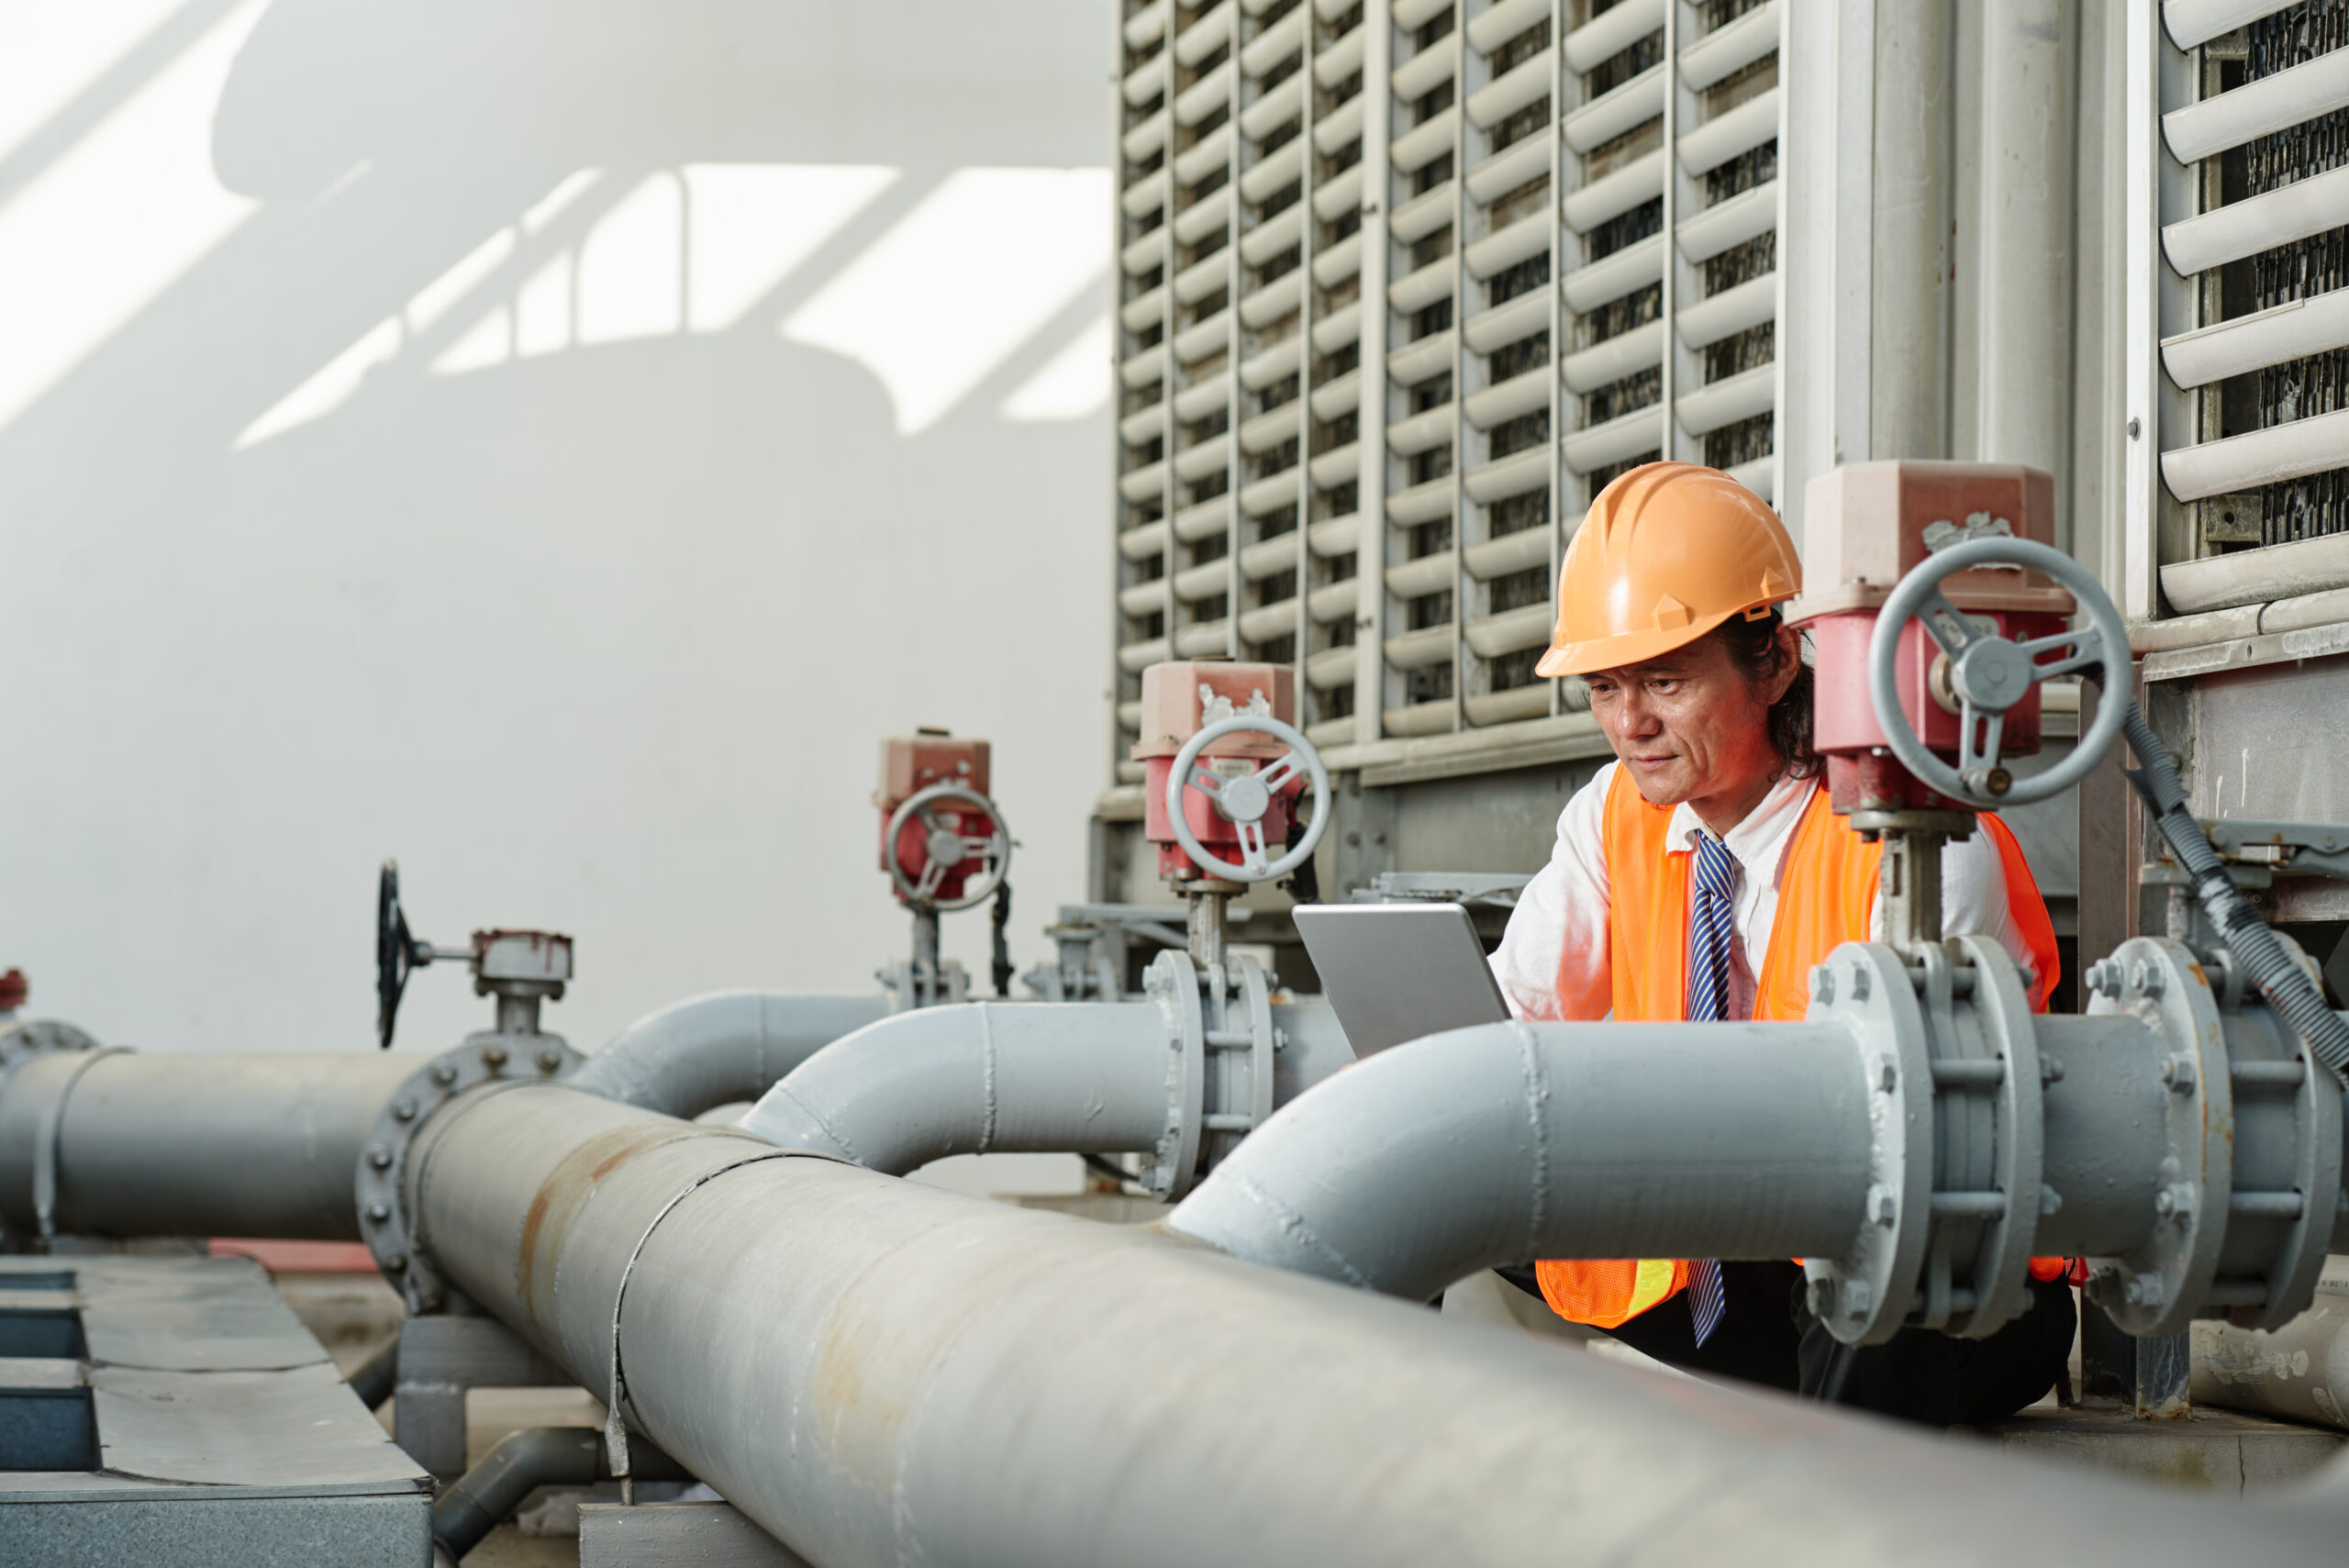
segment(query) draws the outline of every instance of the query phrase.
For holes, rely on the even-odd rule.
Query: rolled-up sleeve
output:
[[[1610,762],[1570,799],[1559,817],[1550,859],[1520,895],[1501,943],[1488,962],[1513,1016],[1532,1020],[1593,1020],[1611,1012],[1611,973],[1608,932],[1609,896],[1603,835],[1605,800],[1617,764]]]

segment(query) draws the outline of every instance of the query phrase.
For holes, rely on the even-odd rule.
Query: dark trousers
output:
[[[1704,1376],[1759,1384],[1814,1399],[1935,1426],[1984,1423],[2003,1418],[2044,1396],[2062,1373],[2074,1336],[2076,1308],[2066,1284],[2032,1282],[2032,1308],[1986,1340],[1962,1340],[1927,1329],[1906,1329],[1882,1345],[1851,1347],[1836,1341],[1807,1309],[1802,1271],[1790,1262],[1726,1262],[1720,1266],[1727,1307],[1723,1318],[1703,1346],[1697,1345],[1687,1291],[1605,1333],[1642,1353]],[[1510,1283],[1539,1296],[1531,1267],[1498,1270]]]

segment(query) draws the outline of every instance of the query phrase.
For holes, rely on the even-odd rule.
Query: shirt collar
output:
[[[1766,866],[1769,884],[1775,888],[1786,840],[1799,820],[1819,784],[1815,779],[1782,776],[1748,816],[1721,839],[1742,871]],[[1694,852],[1698,835],[1707,831],[1700,818],[1688,804],[1676,806],[1667,828],[1667,848],[1670,852]]]

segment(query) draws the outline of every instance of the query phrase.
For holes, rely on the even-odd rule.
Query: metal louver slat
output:
[[[2173,41],[2179,50],[2188,50],[2266,17],[2290,7],[2297,0],[2163,0],[2163,21]]]
[[[1174,400],[1177,418],[1185,423],[1194,422],[1226,408],[1228,397],[1227,390],[1219,382],[1208,382],[1182,390]],[[1221,325],[1219,317],[1216,325]]]
[[[1252,390],[1259,390],[1274,382],[1297,373],[1301,361],[1302,343],[1292,336],[1264,350],[1242,362],[1239,373],[1241,384]]]
[[[1548,564],[1548,543],[1545,529],[1526,528],[1470,548],[1464,555],[1464,563],[1472,576],[1486,580]]]
[[[1548,643],[1553,632],[1553,614],[1548,605],[1531,605],[1468,622],[1464,634],[1472,650],[1481,657],[1491,659]]]
[[[1390,377],[1399,384],[1410,385],[1450,367],[1454,356],[1453,333],[1448,329],[1415,340],[1391,351],[1387,357],[1387,370]]]
[[[1387,425],[1386,430],[1388,446],[1399,455],[1408,456],[1451,444],[1456,415],[1449,403]]]
[[[1358,94],[1317,121],[1313,133],[1315,148],[1323,154],[1330,155],[1361,138],[1364,121],[1364,100],[1362,95]]]
[[[1395,26],[1406,31],[1416,30],[1436,16],[1451,8],[1453,0],[1391,0],[1390,14]]]
[[[1303,171],[1305,145],[1301,139],[1293,139],[1263,159],[1241,176],[1241,187],[1243,197],[1252,203],[1261,203],[1286,185],[1297,181]]]
[[[1568,310],[1578,315],[1586,315],[1616,299],[1662,279],[1665,260],[1665,238],[1660,233],[1567,273],[1561,289]]]
[[[1327,289],[1361,271],[1363,249],[1361,236],[1358,232],[1317,254],[1311,265],[1316,284]]]
[[[1767,411],[1775,406],[1776,365],[1765,364],[1706,384],[1679,397],[1675,411],[1680,425],[1692,435],[1701,435]]]
[[[1561,444],[1565,462],[1579,475],[1663,448],[1664,432],[1664,409],[1658,403],[1568,434]]]
[[[1306,37],[1307,10],[1300,6],[1263,31],[1242,50],[1241,59],[1243,72],[1252,78],[1260,78],[1297,51]]]
[[[1119,596],[1120,609],[1129,616],[1140,617],[1153,613],[1164,613],[1170,602],[1169,586],[1165,579],[1162,578],[1129,587],[1121,591]]]
[[[1452,258],[1444,257],[1422,266],[1389,286],[1389,298],[1394,309],[1403,314],[1414,314],[1453,295],[1457,283],[1455,263]]]
[[[1219,188],[1189,207],[1179,212],[1173,221],[1174,231],[1179,242],[1188,245],[1197,244],[1211,232],[1226,228],[1230,220],[1233,192],[1230,185]]]
[[[2173,158],[2189,163],[2349,106],[2349,49],[2336,49],[2303,63],[2165,115],[2163,119],[2164,137]]]
[[[1240,115],[1241,129],[1252,139],[1261,140],[1275,128],[1298,117],[1303,106],[1304,77],[1299,73],[1269,89]]]
[[[1776,137],[1778,125],[1778,89],[1774,86],[1680,136],[1678,151],[1682,166],[1692,175],[1701,174]]]
[[[1412,670],[1452,662],[1456,633],[1450,624],[1406,631],[1386,639],[1385,653],[1388,664],[1399,670]]]
[[[1123,95],[1128,105],[1137,107],[1163,94],[1171,79],[1171,59],[1163,51],[1126,75],[1122,86]]]
[[[1566,386],[1576,395],[1586,395],[1620,379],[1662,362],[1664,350],[1664,324],[1661,319],[1649,321],[1564,358],[1561,372]]]
[[[1488,387],[1464,399],[1461,407],[1464,417],[1474,427],[1487,428],[1538,408],[1547,408],[1550,399],[1550,370],[1545,364]]]
[[[1394,71],[1391,83],[1395,96],[1407,103],[1421,98],[1453,77],[1455,52],[1449,39],[1440,40],[1422,50]]]
[[[1348,442],[1343,445],[1316,455],[1308,465],[1312,481],[1318,488],[1331,489],[1353,479],[1361,467],[1360,442]]]
[[[1464,329],[1464,339],[1472,351],[1484,355],[1536,331],[1546,329],[1550,324],[1550,303],[1541,293],[1525,294],[1472,317]]]
[[[1764,4],[1731,20],[1681,50],[1678,64],[1683,85],[1695,92],[1706,91],[1738,71],[1776,50],[1779,41],[1779,0],[1766,0]]]
[[[1130,501],[1141,502],[1156,495],[1163,491],[1168,467],[1163,459],[1143,467],[1128,472],[1119,477],[1119,484],[1121,494]]]
[[[1617,4],[1568,34],[1564,44],[1567,68],[1576,73],[1586,73],[1664,27],[1668,0],[1620,0]]]
[[[1208,55],[1231,40],[1236,6],[1233,0],[1222,1],[1201,16],[1188,28],[1177,35],[1174,46],[1176,60],[1186,67],[1195,67]]]
[[[1240,307],[1241,320],[1250,328],[1260,329],[1299,309],[1303,300],[1302,273],[1292,272],[1244,297]]]
[[[1127,445],[1142,445],[1158,437],[1163,431],[1164,421],[1164,410],[1162,405],[1154,403],[1126,417],[1119,424],[1120,438]]]
[[[1357,606],[1358,588],[1353,580],[1346,579],[1314,590],[1308,597],[1308,611],[1313,621],[1325,623],[1352,618]]]
[[[1127,132],[1122,139],[1121,147],[1126,158],[1139,161],[1156,152],[1166,144],[1172,123],[1170,109],[1163,107]]]
[[[1358,25],[1343,37],[1318,52],[1313,68],[1314,81],[1324,89],[1331,89],[1363,68],[1368,32],[1366,25]]]
[[[2349,287],[2282,305],[2168,339],[2162,345],[2163,366],[2178,387],[2188,389],[2349,345]]]
[[[1362,393],[1361,371],[1357,367],[1315,387],[1309,395],[1309,404],[1315,419],[1329,421],[1359,408]]]
[[[1567,145],[1578,153],[1586,153],[1663,114],[1665,87],[1664,67],[1659,63],[1570,113],[1564,123],[1563,133]]]
[[[1177,474],[1186,482],[1196,483],[1229,467],[1231,444],[1230,434],[1226,432],[1181,451],[1174,460]]]
[[[1676,328],[1682,342],[1695,350],[1774,319],[1777,305],[1777,279],[1774,272],[1761,274],[1687,307],[1678,313]]]
[[[1278,473],[1242,485],[1239,499],[1241,511],[1251,517],[1261,517],[1281,510],[1294,504],[1297,489],[1294,465]]]
[[[1184,508],[1176,513],[1173,520],[1173,536],[1181,542],[1192,544],[1225,531],[1225,500],[1221,496]]]
[[[1397,526],[1411,527],[1449,517],[1453,512],[1453,483],[1447,475],[1389,493],[1386,504],[1388,520]]]
[[[1451,152],[1458,131],[1459,109],[1455,106],[1439,112],[1390,143],[1390,161],[1397,172],[1413,172],[1437,158]]]
[[[1241,450],[1252,455],[1264,452],[1297,437],[1300,428],[1301,402],[1292,402],[1245,421],[1241,428]]]
[[[1221,654],[1227,650],[1231,631],[1230,617],[1183,628],[1174,635],[1175,652],[1186,658]]]
[[[2278,426],[2163,453],[2160,464],[2164,481],[2176,500],[2191,501],[2319,473],[2349,463],[2349,409],[2305,417]]]
[[[1473,200],[1487,203],[1507,192],[1517,188],[1549,171],[1551,154],[1548,137],[1536,133],[1525,137],[1470,169],[1464,186]]]
[[[1124,248],[1120,254],[1120,270],[1130,274],[1137,274],[1163,265],[1166,258],[1167,238],[1164,228],[1161,227]]]
[[[1470,48],[1487,55],[1499,46],[1520,36],[1528,28],[1551,17],[1551,0],[1500,0],[1474,17],[1467,25],[1465,37]]]
[[[1252,582],[1274,576],[1295,566],[1297,558],[1297,540],[1293,535],[1286,534],[1250,545],[1241,552],[1240,562],[1242,579]]]
[[[1357,301],[1331,313],[1312,325],[1311,335],[1314,350],[1320,353],[1332,353],[1360,339],[1362,308]]]
[[[1680,252],[1691,262],[1699,263],[1776,228],[1778,215],[1778,183],[1774,178],[1694,214],[1678,223],[1675,239]]]
[[[1166,373],[1168,360],[1166,345],[1159,344],[1128,358],[1120,367],[1119,377],[1122,384],[1130,391],[1161,382]]]
[[[1486,505],[1543,486],[1549,482],[1549,458],[1547,452],[1537,447],[1470,470],[1464,477],[1463,489],[1470,499],[1481,505]]]
[[[1355,513],[1315,521],[1308,529],[1308,544],[1313,554],[1325,559],[1332,559],[1355,552],[1359,547],[1359,517]]]
[[[1387,589],[1398,597],[1410,598],[1452,588],[1458,571],[1458,561],[1454,551],[1447,550],[1390,566],[1385,575]]]
[[[1389,228],[1396,239],[1406,244],[1413,243],[1451,223],[1455,198],[1454,181],[1446,180],[1396,207],[1389,219]]]
[[[1324,690],[1353,684],[1357,652],[1352,645],[1325,649],[1308,657],[1305,662],[1305,674],[1308,684]]]
[[[1240,250],[1243,261],[1252,266],[1260,266],[1283,251],[1297,245],[1301,239],[1305,207],[1301,202],[1286,207],[1243,235],[1240,242]]]
[[[1130,184],[1120,197],[1121,207],[1128,217],[1137,219],[1164,206],[1171,185],[1171,172],[1162,169]]]
[[[1480,129],[1488,128],[1503,118],[1551,94],[1556,61],[1554,49],[1542,49],[1468,97],[1467,110],[1470,122]]]
[[[1569,195],[1562,205],[1564,222],[1578,234],[1586,234],[1596,227],[1662,195],[1666,167],[1664,149],[1659,148]]]
[[[1129,47],[1138,50],[1147,47],[1163,36],[1173,10],[1172,0],[1153,0],[1138,10],[1123,24],[1123,36]]]
[[[1176,158],[1173,164],[1176,181],[1185,185],[1197,183],[1212,172],[1228,167],[1234,139],[1234,128],[1227,121]]]
[[[1177,334],[1174,344],[1177,360],[1186,364],[1197,361],[1225,345],[1229,339],[1230,313],[1227,306],[1206,320]]]
[[[1471,275],[1481,281],[1548,250],[1554,221],[1546,206],[1468,247],[1464,261]]]
[[[1163,518],[1121,533],[1118,539],[1119,551],[1128,560],[1138,561],[1151,559],[1163,554],[1168,541],[1168,526]]]
[[[2163,252],[2174,271],[2186,277],[2349,223],[2349,165],[2344,165],[2164,227],[2161,231]]]
[[[1237,61],[1227,59],[1210,72],[1176,96],[1174,106],[1176,122],[1186,126],[1195,125],[1229,103],[1237,76]]]
[[[1323,183],[1314,193],[1310,200],[1316,216],[1325,222],[1335,221],[1339,216],[1360,206],[1362,192],[1362,167],[1358,164]]]
[[[1139,331],[1160,320],[1163,317],[1168,290],[1167,285],[1161,284],[1120,306],[1120,319],[1129,329]]]
[[[1174,296],[1186,306],[1193,305],[1228,285],[1230,272],[1230,258],[1219,252],[1193,264],[1176,274],[1174,283]],[[1141,322],[1129,322],[1138,328],[1151,318],[1145,316]]]

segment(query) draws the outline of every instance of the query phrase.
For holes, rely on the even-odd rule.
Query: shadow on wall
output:
[[[0,518],[9,559],[1,640],[20,766],[0,786],[0,935],[54,1009],[151,1048],[359,1046],[369,1035],[367,926],[374,861],[396,850],[431,935],[489,923],[555,925],[579,935],[582,979],[549,1023],[592,1047],[636,1013],[694,990],[740,984],[860,990],[905,934],[873,862],[875,739],[928,721],[996,740],[997,790],[1021,835],[1022,955],[1054,902],[1082,896],[1083,816],[1104,778],[1108,210],[1104,0],[799,4],[126,0],[101,19],[28,6],[20,61],[0,65]],[[480,1021],[455,983],[411,991],[413,1044],[435,1044]],[[949,947],[984,973],[984,920],[949,923]]]

